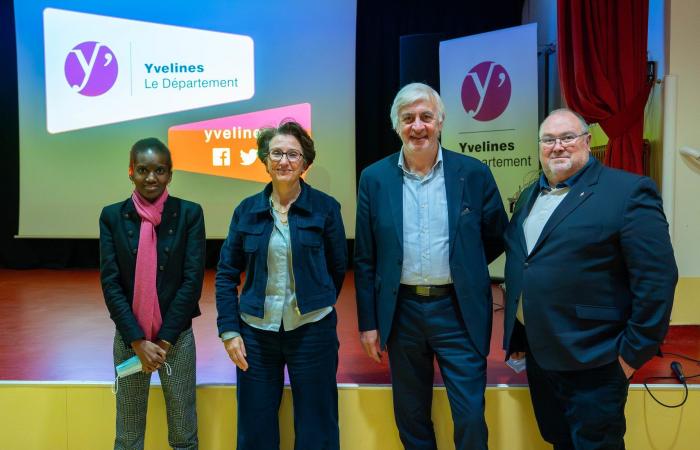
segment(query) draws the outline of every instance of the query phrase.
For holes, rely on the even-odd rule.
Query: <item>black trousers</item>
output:
[[[584,370],[564,371],[552,371],[541,368],[528,348],[527,359],[527,372],[533,406],[538,425],[544,440],[552,444],[555,450],[625,450],[624,437],[626,429],[624,410],[627,398],[629,383],[617,359],[610,363],[599,367]]]
[[[336,378],[339,344],[336,331],[337,317],[335,309],[320,321],[307,324],[290,331],[282,329],[278,332],[260,330],[241,322],[241,332],[247,352],[248,371],[237,369],[238,427],[237,450],[274,450],[280,448],[280,441],[278,415],[283,389],[285,364],[288,370],[292,393],[296,450],[339,450],[338,402]]]
[[[388,351],[390,363],[395,418],[401,440],[406,450],[436,450],[437,446],[431,416],[433,392],[434,360],[436,359],[444,380],[453,418],[455,449],[460,450],[486,450],[488,438],[487,426],[484,417],[484,394],[486,382],[486,360],[473,345],[461,316],[455,296],[449,295],[444,297],[427,299],[412,295],[399,297],[393,328],[388,340]]]

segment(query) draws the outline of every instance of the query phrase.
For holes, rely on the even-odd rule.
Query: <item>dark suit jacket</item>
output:
[[[523,223],[539,193],[537,183],[527,188],[522,194],[506,233],[506,299],[504,346],[509,352],[523,349],[515,316],[518,301],[522,293],[524,304],[525,330],[530,350],[540,366],[548,370],[577,370],[597,367],[613,361],[620,355],[631,367],[638,368],[657,353],[659,346],[667,331],[677,277],[677,271],[661,200],[653,182],[648,178],[605,167],[593,160],[549,219],[531,253],[527,256]]]
[[[450,251],[449,264],[456,294],[467,330],[477,349],[484,356],[488,355],[492,320],[492,301],[487,264],[503,252],[503,232],[508,221],[494,178],[487,166],[473,158],[443,149],[443,162],[448,209]],[[391,330],[397,299],[403,260],[403,171],[398,165],[399,156],[398,152],[369,166],[362,172],[359,187],[356,222],[355,251],[355,280],[359,326],[361,331],[379,329],[381,345],[385,346]]]
[[[158,256],[157,289],[163,323],[157,337],[173,344],[181,332],[191,327],[192,318],[200,315],[198,304],[201,293],[204,271],[205,245],[205,234],[203,214],[200,205],[171,196],[165,202],[161,223],[157,229],[157,252]],[[100,257],[101,283],[106,303],[113,321],[127,345],[145,336],[132,311],[135,267],[141,220],[130,198],[125,201],[105,207],[100,215]]]

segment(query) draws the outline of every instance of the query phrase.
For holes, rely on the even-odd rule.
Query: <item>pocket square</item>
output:
[[[468,207],[464,207],[460,214],[462,216],[470,213],[471,211],[472,210]]]

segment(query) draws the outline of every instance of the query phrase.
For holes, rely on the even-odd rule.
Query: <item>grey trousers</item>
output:
[[[198,450],[196,399],[196,356],[194,336],[191,328],[181,333],[167,355],[166,361],[173,371],[168,375],[165,364],[158,370],[166,405],[169,445],[176,450]],[[140,372],[120,379],[116,399],[116,427],[115,450],[144,450],[144,444],[148,398],[151,374]],[[126,345],[117,330],[114,341],[114,361],[116,365],[135,355],[134,350]]]

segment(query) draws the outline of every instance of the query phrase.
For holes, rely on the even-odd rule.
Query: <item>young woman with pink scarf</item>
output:
[[[204,272],[205,234],[203,214],[200,205],[168,195],[167,187],[172,177],[172,160],[168,148],[158,139],[148,138],[135,142],[130,152],[129,177],[134,185],[134,191],[128,199],[104,208],[100,217],[101,282],[106,304],[116,327],[114,343],[114,361],[116,366],[137,354],[143,371],[120,379],[116,397],[117,407],[115,449],[143,449],[149,386],[152,372],[158,370],[166,403],[169,445],[181,449],[198,449],[196,404],[195,343],[191,327],[192,319],[200,314],[198,303],[201,293]]]

